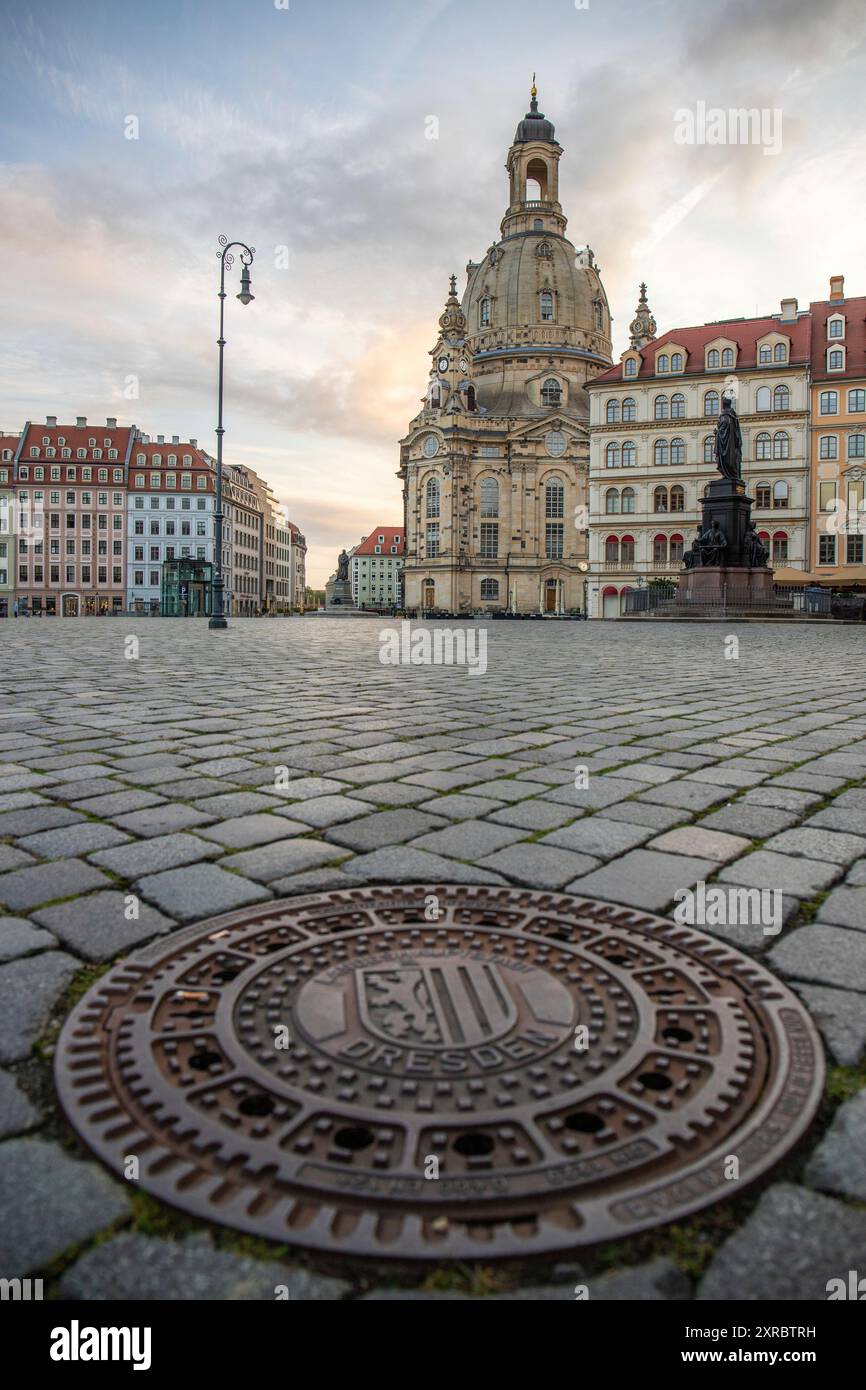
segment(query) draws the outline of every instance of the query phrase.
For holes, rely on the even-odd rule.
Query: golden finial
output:
[[[533,75],[531,91],[531,97],[536,99],[537,95],[536,80],[536,75],[534,71]]]

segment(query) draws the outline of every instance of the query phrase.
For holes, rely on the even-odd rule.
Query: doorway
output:
[[[422,593],[422,602],[424,610],[432,610],[435,602],[435,583],[431,578],[424,581]]]
[[[65,617],[75,617],[79,616],[80,610],[80,596],[77,594],[62,594],[62,615]]]
[[[544,609],[545,613],[556,613],[557,607],[558,581],[554,579],[546,581],[544,599]]]

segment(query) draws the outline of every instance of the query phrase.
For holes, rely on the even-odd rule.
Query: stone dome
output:
[[[533,93],[530,105],[530,110],[518,124],[514,139],[514,144],[525,143],[532,141],[542,141],[556,145],[554,124],[538,111],[537,99]]]
[[[461,304],[467,323],[467,337],[474,348],[479,346],[478,339],[497,338],[502,346],[524,344],[533,340],[575,347],[587,337],[601,356],[610,359],[610,318],[606,296],[591,253],[579,253],[567,238],[549,233],[531,231],[507,237],[479,264],[472,264]],[[543,319],[542,295],[546,292],[552,295],[553,321]],[[542,336],[526,337],[525,329],[538,329]],[[487,309],[481,310],[486,299]]]

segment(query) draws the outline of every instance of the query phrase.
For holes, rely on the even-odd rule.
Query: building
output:
[[[263,548],[264,540],[262,502],[256,491],[257,475],[244,466],[223,464],[223,489],[224,511],[229,525],[224,525],[224,611],[228,616],[255,616],[262,607]]]
[[[280,507],[276,512],[273,527],[273,539],[275,575],[275,612],[283,614],[292,612],[292,576],[291,533],[285,508]]]
[[[684,549],[690,545],[702,516],[701,503],[706,485],[717,476],[714,454],[714,432],[722,393],[734,394],[743,434],[743,477],[754,502],[753,517],[775,568],[807,571],[809,559],[810,464],[809,423],[810,313],[798,310],[796,299],[783,299],[780,312],[760,318],[727,320],[671,330],[657,337],[643,286],[636,316],[631,326],[631,343],[619,363],[590,382],[590,617],[615,617],[624,609],[624,593],[654,578],[673,579],[681,569]]]
[[[185,616],[207,616],[210,611],[210,583],[214,558],[215,473],[205,453],[199,449],[195,440],[183,444],[175,434],[168,443],[160,434],[153,443],[148,436],[139,436],[134,444],[129,474],[127,516],[127,606],[130,612]]]
[[[810,567],[817,582],[839,587],[866,586],[864,559],[864,482],[866,478],[866,298],[844,298],[844,276],[832,276],[829,300],[812,303],[811,406],[812,510],[813,522]]]
[[[291,539],[291,605],[293,609],[302,612],[306,609],[306,589],[305,566],[307,547],[305,538],[295,523],[289,522],[288,527]]]
[[[104,426],[88,425],[86,417],[78,417],[75,425],[58,425],[55,416],[49,416],[44,426],[26,422],[14,466],[19,515],[16,593],[19,613],[74,616],[122,612],[126,602],[126,490],[130,458],[137,433],[134,426],[118,427],[116,418],[109,417]]]
[[[423,404],[400,443],[400,470],[404,497],[405,607],[455,612],[489,609],[554,612],[580,608],[587,565],[589,430],[589,403],[584,384],[611,363],[610,318],[606,295],[590,249],[578,253],[566,235],[567,221],[557,193],[561,148],[551,123],[539,110],[534,85],[529,112],[519,123],[507,157],[509,200],[498,238],[479,262],[469,261],[463,299],[458,302],[455,276],[442,313]]]
[[[350,561],[350,571],[353,599],[356,607],[396,607],[400,605],[402,589],[402,574],[405,540],[402,526],[384,525],[377,528],[353,550]]]
[[[16,559],[16,514],[14,476],[15,459],[22,436],[10,435],[0,432],[0,617],[12,616],[15,605]]]

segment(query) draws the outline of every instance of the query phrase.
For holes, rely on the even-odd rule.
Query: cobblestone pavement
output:
[[[571,1265],[477,1278],[495,1296],[573,1297],[575,1276],[586,1275],[592,1298],[825,1298],[825,1280],[866,1268],[866,1111],[861,1093],[866,1035],[866,633],[858,626],[490,623],[485,674],[444,666],[380,665],[378,621],[309,619],[235,622],[221,635],[192,620],[5,621],[0,641],[0,1276],[42,1272],[70,1297],[141,1297],[145,1285],[162,1297],[273,1297],[274,1283],[287,1283],[297,1298],[418,1296],[340,1271],[309,1271],[289,1256],[174,1220],[86,1159],[56,1111],[50,1080],[51,1043],[71,999],[108,962],[177,925],[274,897],[372,882],[421,881],[504,883],[578,892],[662,913],[672,912],[675,892],[701,880],[782,890],[786,925],[777,936],[749,926],[707,928],[763,960],[800,993],[823,1033],[830,1070],[829,1094],[814,1135],[774,1182],[698,1216],[677,1233],[656,1233]],[[443,1277],[424,1286],[440,1297],[463,1296],[479,1288]],[[123,913],[129,892],[142,900],[137,921]],[[739,637],[738,660],[724,655],[729,634]],[[127,659],[129,633],[140,639],[138,659]]]

